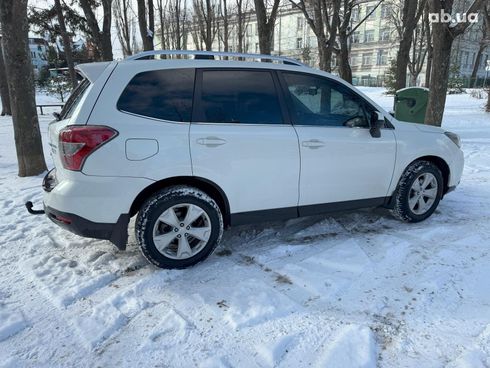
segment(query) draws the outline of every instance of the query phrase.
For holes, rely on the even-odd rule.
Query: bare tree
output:
[[[432,36],[433,46],[433,65],[437,67],[432,70],[429,88],[430,92],[429,95],[428,106],[425,118],[426,123],[432,125],[441,126],[445,105],[448,86],[448,80],[450,69],[451,55],[451,51],[454,39],[464,33],[471,24],[468,18],[456,24],[450,26],[446,23],[442,22],[434,22],[432,25],[433,32]],[[439,14],[443,13],[452,14],[454,0],[446,0],[444,3],[439,0],[429,0],[430,8],[431,13]],[[478,11],[485,0],[474,0],[465,13],[470,14]]]
[[[479,47],[475,60],[471,76],[472,87],[476,86],[478,70],[481,64],[482,60],[483,53],[486,48],[490,46],[490,5],[488,4],[482,7],[483,22],[482,27],[482,37],[479,44]]]
[[[94,45],[98,54],[99,59],[107,61],[113,60],[113,55],[111,39],[112,9],[112,0],[101,0],[103,11],[103,17],[102,30],[100,29],[98,21],[93,8],[94,3],[90,0],[79,0],[79,3],[85,15],[87,21],[87,25],[90,33],[90,39]]]
[[[353,9],[358,6],[358,0],[342,0],[342,6],[339,14],[340,18],[338,25],[338,48],[335,49],[338,59],[339,69],[339,74],[341,78],[350,83],[352,83],[352,71],[349,60],[350,48],[349,50],[350,44],[349,40],[354,33],[376,10],[383,2],[385,0],[379,0],[363,18],[359,20],[355,26],[351,28],[351,21]]]
[[[222,28],[218,24],[218,36],[223,44],[223,50],[228,53],[229,49],[229,40],[231,32],[229,21],[228,5],[227,0],[220,0],[219,8],[220,14],[220,20],[222,24]]]
[[[2,101],[2,107],[1,116],[10,115],[12,114],[11,111],[9,92],[8,86],[7,75],[6,73],[3,52],[2,41],[0,37],[0,97]]]
[[[5,64],[7,74],[11,105],[16,149],[19,169],[17,174],[22,177],[40,175],[46,168],[36,107],[34,85],[34,78],[29,48],[28,33],[29,28],[27,17],[27,0],[1,0],[0,5],[0,19],[3,35],[2,39]]]
[[[123,55],[126,57],[132,55],[134,51],[133,50],[134,39],[135,35],[134,30],[134,17],[130,13],[131,5],[130,0],[114,0],[113,9],[114,13],[116,30],[119,41],[122,46],[123,50]]]
[[[425,83],[425,87],[429,87],[431,75],[432,69],[433,54],[432,39],[432,28],[429,19],[429,4],[427,3],[424,11],[423,20],[426,32],[426,37],[427,59],[426,66]]]
[[[200,40],[201,47],[202,49],[202,43],[207,51],[211,51],[213,42],[215,38],[217,31],[217,19],[216,15],[217,11],[217,5],[215,1],[211,0],[194,0],[194,11],[197,18],[197,32],[196,34]]]
[[[273,47],[273,37],[274,33],[275,23],[277,17],[280,0],[272,0],[272,6],[268,4],[267,0],[254,0],[257,23],[259,43],[260,53],[270,55],[272,51]],[[271,10],[268,16],[268,6]]]
[[[143,47],[144,51],[149,51],[154,49],[153,39],[154,37],[154,11],[153,0],[137,0],[137,6],[138,20],[140,32],[143,43]]]
[[[60,0],[54,0],[54,4],[56,11],[62,42],[63,43],[64,55],[66,60],[69,73],[70,81],[74,90],[78,83],[74,65],[72,47],[71,38],[67,30],[65,21],[65,17],[63,13],[63,9]]]
[[[422,18],[414,31],[414,34],[412,38],[412,44],[411,49],[409,55],[408,65],[408,69],[410,74],[410,86],[416,86],[417,84],[418,77],[422,70],[425,62],[428,51],[427,44],[427,40],[426,33],[431,31],[428,26]]]
[[[294,1],[296,0],[289,0],[293,5],[301,10],[309,26],[317,38],[317,43],[319,55],[319,65],[320,69],[329,72],[331,71],[332,57],[334,50],[340,19],[339,12],[340,14],[341,0],[314,0],[310,1],[304,0]]]
[[[248,13],[250,5],[248,0],[236,0],[236,28],[237,48],[237,52],[241,53],[246,52],[248,48],[246,42],[246,32],[249,19]]]
[[[163,49],[169,48],[179,50],[186,49],[186,39],[188,23],[188,17],[187,0],[158,0],[157,5],[157,10],[159,15],[160,27],[160,32],[162,41],[161,45]]]
[[[396,61],[395,86],[396,90],[405,88],[407,84],[407,69],[409,62],[410,54],[413,44],[414,33],[425,8],[427,0],[403,0],[401,3],[397,1],[390,4],[391,12],[391,18],[397,31],[399,40],[399,47],[397,53]]]

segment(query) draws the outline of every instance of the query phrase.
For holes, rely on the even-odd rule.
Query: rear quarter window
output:
[[[68,119],[71,118],[76,109],[84,97],[87,93],[91,84],[88,79],[83,79],[73,91],[64,106],[60,114],[60,120]]]
[[[117,108],[121,111],[148,117],[165,120],[180,122],[190,122],[191,118],[195,73],[194,69],[168,69],[143,72],[138,74],[131,80],[122,93],[117,103]]]

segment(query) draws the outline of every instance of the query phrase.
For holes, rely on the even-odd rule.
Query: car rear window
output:
[[[122,111],[139,115],[165,120],[181,122],[190,122],[191,118],[195,71],[194,69],[168,69],[143,72],[138,74],[131,80],[122,93],[117,103],[117,108]]]
[[[92,85],[88,79],[83,79],[73,91],[64,106],[60,114],[60,120],[69,119],[72,115],[87,91],[89,86]]]

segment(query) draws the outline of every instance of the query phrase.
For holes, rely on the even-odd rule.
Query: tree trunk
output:
[[[222,8],[223,28],[223,46],[224,52],[228,52],[229,50],[229,26],[228,11],[228,7],[227,0],[222,0]]]
[[[397,52],[395,79],[395,89],[399,90],[406,87],[407,80],[407,69],[410,55],[411,43],[412,40],[407,37],[401,40],[399,48]]]
[[[0,37],[0,96],[2,103],[2,107],[1,116],[12,115],[11,111],[10,100],[8,85],[7,76],[5,68],[4,58],[3,53],[2,40]]]
[[[475,88],[477,81],[478,70],[481,63],[482,56],[486,46],[483,46],[481,44],[477,53],[470,80],[470,86],[474,88]]]
[[[426,68],[425,83],[425,87],[428,88],[430,84],[431,75],[432,69],[433,49],[432,44],[432,32],[430,23],[429,18],[429,10],[427,6],[424,12],[424,21],[426,28],[426,36],[427,58]]]
[[[245,52],[244,43],[246,23],[246,14],[244,14],[243,4],[243,0],[236,0],[237,16],[237,32],[238,50],[237,48],[238,53],[242,53]]]
[[[480,66],[483,53],[488,46],[490,46],[490,5],[485,5],[482,10],[484,20],[483,22],[482,37],[476,59],[473,68],[471,78],[471,87],[475,87],[477,81],[477,77],[479,66]]]
[[[102,61],[113,61],[113,56],[111,38],[112,9],[111,8],[112,0],[102,0],[103,12],[103,26],[102,31],[100,30],[98,20],[92,8],[92,2],[89,0],[79,0],[79,4],[83,11],[86,18],[91,40],[93,43]]]
[[[272,9],[268,18],[267,13],[267,5],[265,0],[254,0],[257,20],[258,33],[260,53],[266,55],[270,55],[273,49],[273,40],[275,23],[279,6],[280,0],[274,0]]]
[[[339,35],[340,50],[339,53],[339,76],[346,81],[352,84],[352,71],[349,60],[348,38],[349,37],[341,32]]]
[[[428,106],[425,118],[425,123],[430,125],[441,126],[445,106],[450,68],[451,51],[454,39],[465,32],[471,23],[467,22],[461,22],[449,28],[446,23],[436,22],[433,25],[433,65],[436,67],[432,71],[430,80]],[[446,0],[446,2],[440,2],[440,0],[429,0],[431,13],[441,14],[441,10],[449,14],[452,13],[453,0]],[[467,14],[475,12],[479,9],[484,0],[474,0],[466,12]]]
[[[399,35],[400,37],[400,43],[397,55],[395,81],[395,88],[398,90],[406,87],[407,79],[407,70],[414,31],[422,14],[422,11],[425,6],[425,0],[404,0],[402,9],[401,30]]]
[[[206,36],[204,40],[206,51],[212,51],[212,45],[214,37],[213,31],[213,27],[215,20],[214,14],[214,10],[210,0],[205,0],[206,2],[206,20],[205,22]]]
[[[317,37],[317,43],[319,58],[319,69],[325,71],[330,72],[331,60],[331,56],[328,61],[327,58],[327,40],[323,37]],[[330,61],[330,66],[329,64]]]
[[[153,42],[152,37],[150,37],[147,20],[146,13],[146,0],[137,0],[137,6],[138,20],[140,32],[143,43],[143,50],[148,51],[153,50]]]
[[[64,55],[67,63],[70,79],[72,85],[72,89],[75,89],[78,83],[74,66],[72,50],[71,40],[66,28],[65,19],[62,8],[60,0],[54,0],[55,7],[63,45],[64,51]]]
[[[129,11],[129,0],[116,0],[113,7],[114,13],[116,30],[119,41],[123,49],[123,56],[126,57],[132,55],[133,51],[132,43],[132,39],[133,31],[132,26],[128,11]]]
[[[22,177],[39,175],[46,170],[35,100],[34,79],[28,40],[27,0],[1,0],[0,5],[0,22],[2,26],[5,64],[7,73],[11,104],[16,148],[19,169],[18,175]]]
[[[453,41],[451,33],[446,30],[447,25],[439,23],[433,23],[433,65],[438,67],[432,70],[429,88],[430,92],[429,95],[428,106],[425,119],[426,124],[441,126],[445,106],[447,91],[448,80],[450,72],[451,52]]]

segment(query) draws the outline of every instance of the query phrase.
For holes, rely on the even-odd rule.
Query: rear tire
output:
[[[223,219],[219,207],[214,200],[201,190],[186,186],[177,186],[168,188],[157,193],[145,202],[138,214],[135,225],[136,238],[143,254],[149,261],[158,267],[170,269],[180,269],[192,266],[202,261],[210,255],[219,243],[223,233]]]
[[[394,195],[395,199],[394,209],[392,211],[393,216],[405,222],[419,222],[424,220],[431,216],[437,207],[442,197],[444,181],[440,170],[433,162],[422,160],[418,160],[409,165],[401,177],[398,187]]]

